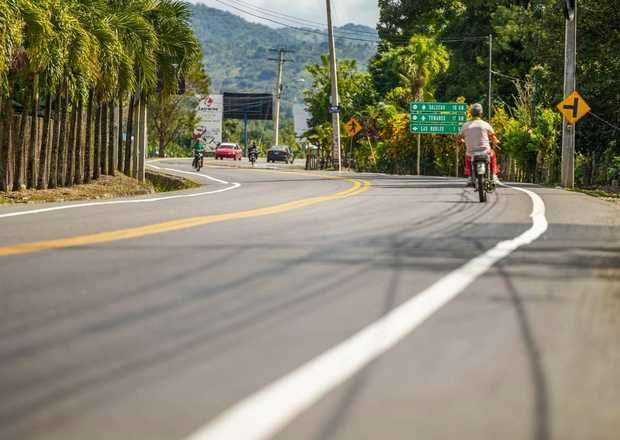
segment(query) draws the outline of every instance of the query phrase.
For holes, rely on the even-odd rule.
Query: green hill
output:
[[[304,87],[309,84],[309,78],[305,71],[305,66],[310,63],[319,62],[321,54],[328,51],[327,38],[318,31],[309,29],[302,30],[289,28],[275,29],[264,25],[252,23],[228,12],[202,5],[193,5],[193,25],[195,32],[203,47],[208,74],[212,78],[212,92],[272,92],[275,87],[277,63],[268,59],[277,57],[277,53],[269,51],[282,47],[294,51],[285,57],[292,61],[286,63],[284,74],[284,100],[289,103],[301,100]],[[360,69],[365,69],[369,60],[375,53],[376,48],[373,43],[337,38],[337,53],[340,58],[356,59]],[[337,29],[340,34],[362,39],[373,39],[376,34],[374,29],[365,26],[349,24]]]

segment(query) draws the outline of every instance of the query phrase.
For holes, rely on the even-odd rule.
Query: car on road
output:
[[[278,161],[292,164],[294,160],[294,157],[288,145],[275,145],[268,149],[267,154],[267,163],[272,162],[274,163]]]
[[[233,143],[222,143],[218,145],[215,151],[215,158],[222,160],[225,158],[236,160],[242,160],[243,154],[241,147],[237,144]]]

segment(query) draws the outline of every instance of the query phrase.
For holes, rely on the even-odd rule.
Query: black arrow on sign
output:
[[[579,101],[579,97],[575,97],[572,105],[565,104],[563,107],[565,110],[572,110],[573,118],[575,118],[578,116],[578,112],[579,104],[578,106]]]

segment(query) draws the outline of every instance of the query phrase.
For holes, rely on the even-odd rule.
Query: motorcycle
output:
[[[495,189],[495,185],[493,177],[491,173],[490,160],[486,151],[472,152],[471,169],[471,176],[475,190],[479,195],[479,201],[483,203],[487,202],[487,194],[493,192]]]
[[[255,165],[256,160],[257,162],[257,152],[253,151],[252,150],[249,154],[249,160],[251,163],[253,168]]]
[[[194,160],[192,165],[194,169],[195,168],[197,172],[199,172],[203,165],[203,161],[204,153],[202,152],[195,152],[194,155]]]

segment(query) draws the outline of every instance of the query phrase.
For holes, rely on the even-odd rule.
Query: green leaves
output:
[[[9,76],[13,79],[28,78],[35,73],[39,74],[50,89],[55,89],[61,84],[66,83],[71,93],[84,96],[93,88],[98,99],[107,101],[137,90],[145,92],[153,91],[160,80],[164,83],[164,93],[175,93],[179,77],[200,61],[200,47],[193,34],[190,23],[191,11],[187,3],[175,0],[3,0],[0,5],[0,93],[6,93]]]
[[[398,87],[402,87],[403,93],[400,105],[405,106],[417,97],[423,98],[430,98],[434,89],[434,80],[438,75],[447,71],[450,61],[449,54],[446,48],[435,39],[419,35],[415,35],[409,39],[409,44],[384,50],[373,62],[370,68],[379,91],[385,94]],[[426,95],[422,94],[426,90]]]

